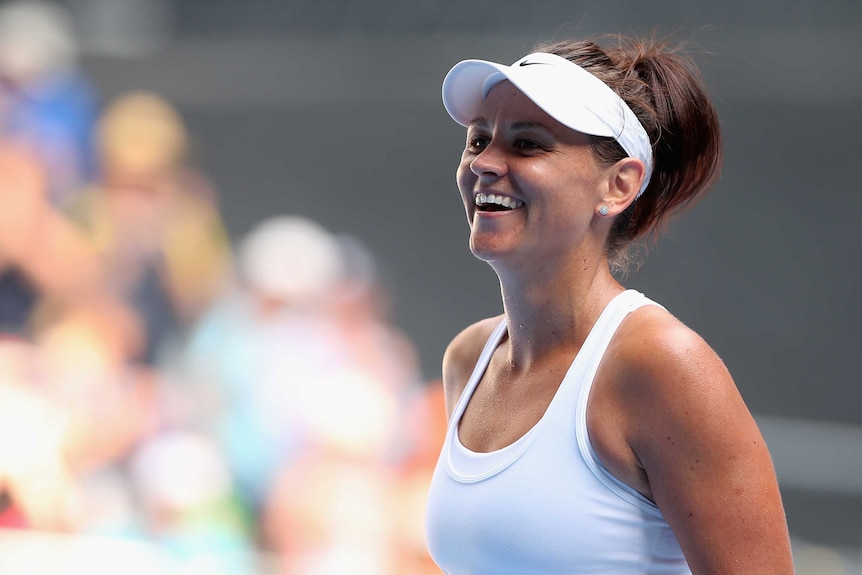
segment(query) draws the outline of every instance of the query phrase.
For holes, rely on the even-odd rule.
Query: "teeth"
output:
[[[493,194],[477,193],[475,197],[475,204],[479,206],[492,204],[511,209],[517,209],[524,205],[524,202],[520,200],[497,194]]]

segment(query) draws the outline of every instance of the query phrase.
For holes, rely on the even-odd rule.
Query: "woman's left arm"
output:
[[[642,338],[635,360],[636,368],[630,371],[633,385],[627,385],[637,406],[629,442],[646,474],[651,495],[673,529],[694,574],[751,575],[792,574],[794,569],[786,520],[772,461],[762,436],[725,365],[701,337],[674,319],[665,319],[651,325],[649,330],[654,337]]]

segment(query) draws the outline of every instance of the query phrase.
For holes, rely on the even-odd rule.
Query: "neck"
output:
[[[503,305],[508,321],[509,349],[509,360],[513,367],[529,367],[556,353],[571,353],[572,349],[579,349],[600,314],[609,301],[625,289],[613,278],[608,268],[606,259],[602,258],[594,263],[584,260],[568,266],[559,266],[537,272],[534,267],[529,274],[499,273]]]

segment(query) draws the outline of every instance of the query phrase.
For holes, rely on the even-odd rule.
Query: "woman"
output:
[[[608,49],[591,40],[547,45],[508,66],[473,59],[456,64],[443,82],[443,101],[451,117],[467,128],[467,141],[456,176],[470,226],[470,250],[494,269],[500,280],[504,314],[469,326],[452,341],[444,354],[443,373],[449,428],[429,493],[427,520],[429,550],[446,574],[570,574],[793,573],[789,537],[777,483],[767,448],[727,369],[706,342],[662,307],[616,281],[613,271],[624,265],[627,245],[656,231],[671,214],[703,194],[716,179],[721,161],[721,138],[716,114],[691,60],[660,44],[621,38]]]

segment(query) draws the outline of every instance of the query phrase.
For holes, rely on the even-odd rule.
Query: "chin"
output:
[[[478,259],[483,261],[490,262],[501,258],[508,250],[502,249],[499,243],[483,242],[477,242],[471,236],[470,245],[470,250],[473,256]]]

